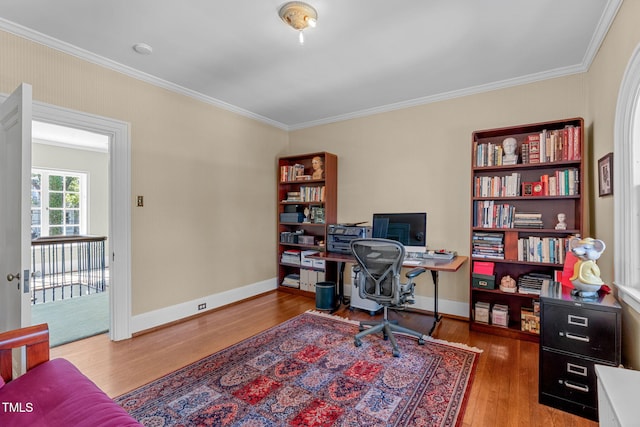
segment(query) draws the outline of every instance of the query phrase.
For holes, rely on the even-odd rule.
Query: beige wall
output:
[[[640,26],[637,19],[640,14],[640,1],[624,1],[611,29],[588,73],[588,113],[591,118],[593,144],[592,161],[588,168],[595,183],[592,210],[594,235],[608,243],[606,251],[598,262],[604,279],[609,280],[613,279],[614,241],[614,208],[613,197],[597,197],[597,160],[614,149],[614,123],[619,90],[629,59],[640,42]],[[623,303],[623,363],[636,369],[640,369],[640,315]],[[617,160],[614,152],[614,167]]]
[[[128,122],[131,126],[132,167],[132,195],[145,195],[145,208],[132,208],[132,315],[141,314],[276,277],[275,254],[275,160],[287,149],[287,132],[151,85],[4,32],[0,32],[0,92],[11,93],[22,81],[33,85],[34,100]]]

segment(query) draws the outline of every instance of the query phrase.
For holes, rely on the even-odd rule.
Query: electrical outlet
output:
[[[206,309],[206,303],[202,303],[198,305],[198,310],[202,310]]]

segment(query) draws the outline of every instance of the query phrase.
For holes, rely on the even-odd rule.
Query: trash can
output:
[[[333,282],[317,282],[316,285],[316,310],[325,310],[332,311],[336,309],[336,284]]]

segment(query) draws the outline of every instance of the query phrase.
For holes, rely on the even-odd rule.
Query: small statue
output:
[[[502,165],[513,165],[517,164],[518,159],[518,155],[514,153],[516,152],[517,141],[514,137],[510,137],[503,140],[502,145],[504,153]]]
[[[312,158],[312,168],[313,170],[312,175],[312,179],[324,179],[323,161],[321,157],[317,156]]]
[[[504,292],[510,292],[515,293],[516,291],[516,281],[510,275],[506,275],[501,278],[500,287],[500,289]]]
[[[558,213],[557,216],[558,222],[555,227],[556,230],[565,230],[567,229],[566,218],[566,214],[564,213]]]
[[[603,241],[589,237],[582,239],[575,237],[569,241],[570,251],[580,259],[574,266],[573,274],[569,281],[579,290],[581,296],[594,296],[604,283],[600,277],[600,270],[595,261],[600,258],[606,247]]]

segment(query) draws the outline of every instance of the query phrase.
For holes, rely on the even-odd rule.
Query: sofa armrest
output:
[[[0,374],[6,383],[13,379],[12,370],[12,350],[16,348],[26,347],[26,367],[27,371],[36,366],[49,360],[50,355],[49,350],[49,335],[48,324],[45,323],[0,333]]]

